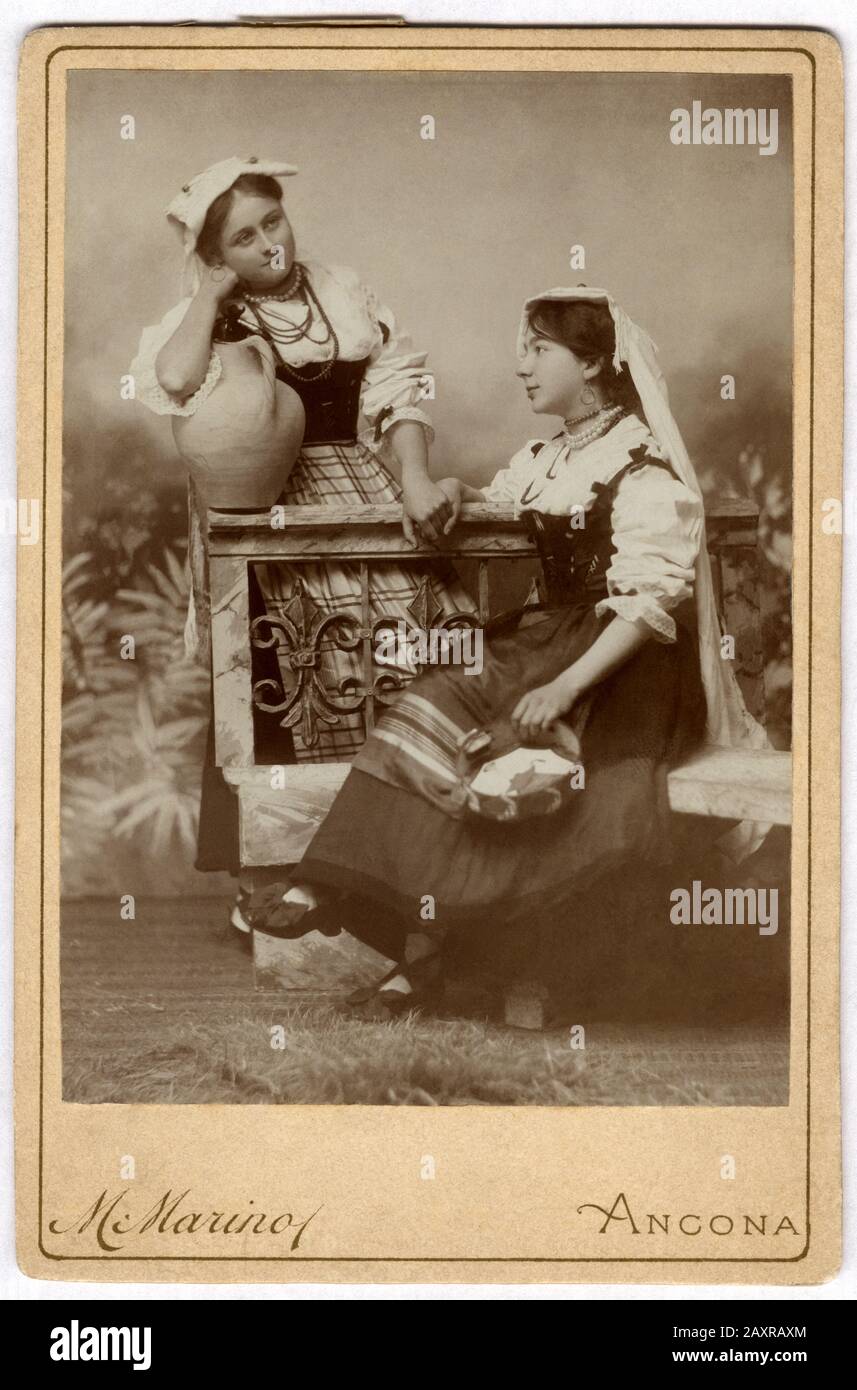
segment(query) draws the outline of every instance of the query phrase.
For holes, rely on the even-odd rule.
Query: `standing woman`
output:
[[[182,232],[185,255],[183,298],[157,326],[145,329],[132,368],[137,397],[156,413],[173,416],[175,439],[189,466],[190,558],[193,584],[185,637],[186,653],[210,662],[210,612],[205,545],[205,508],[255,512],[275,504],[346,505],[403,502],[403,531],[412,544],[436,539],[455,524],[460,504],[427,477],[427,452],[433,429],[420,404],[424,395],[426,354],[415,351],[391,312],[352,269],[296,259],[294,234],[282,204],[281,179],[297,172],[293,165],[235,156],[212,166],[185,185],[166,211]],[[382,615],[416,626],[412,605],[424,575],[443,615],[474,608],[451,566],[440,561],[406,570],[391,564],[374,567],[370,582],[371,619]],[[214,763],[213,720],[203,778],[197,869],[238,871],[236,801]],[[342,713],[335,724],[322,726],[311,743],[272,722],[266,760],[275,763],[348,760],[363,743],[363,715]],[[354,564],[322,562],[299,568],[306,592],[319,610],[360,612],[359,571]],[[291,599],[297,572],[288,564],[270,563],[251,566],[251,616],[281,612]],[[322,645],[322,674],[328,687],[360,674],[358,653],[340,651],[331,641]],[[294,680],[286,655],[277,649],[277,665],[260,668],[288,691]],[[233,926],[248,930],[242,911],[250,884],[243,883],[232,916]],[[386,453],[401,469],[401,487],[381,456]],[[254,474],[241,473],[250,454],[262,460]],[[368,436],[358,437],[358,414],[369,422]]]

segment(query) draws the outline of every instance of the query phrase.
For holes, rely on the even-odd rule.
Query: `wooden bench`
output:
[[[489,562],[528,560],[537,569],[535,546],[507,504],[467,503],[454,533],[437,546],[410,547],[401,531],[401,508],[395,504],[355,508],[297,506],[275,510],[251,516],[209,512],[208,529],[212,618],[213,685],[216,722],[216,759],[239,797],[240,859],[246,868],[293,864],[302,856],[347,774],[348,763],[301,764],[279,769],[257,764],[254,746],[253,700],[271,701],[271,695],[253,690],[248,569],[254,562],[285,562],[295,567],[321,560],[348,562],[359,569],[362,592],[360,618],[350,627],[362,650],[362,686],[347,702],[362,709],[367,730],[371,728],[382,704],[390,698],[374,661],[369,602],[369,574],[372,563],[392,560],[402,565],[441,555],[476,563],[477,624],[490,617]],[[712,503],[706,512],[708,541],[723,632],[734,637],[736,672],[750,710],[764,720],[764,674],[760,622],[756,507],[745,499],[729,498]],[[769,750],[740,752],[708,747],[668,777],[670,803],[677,812],[731,820],[752,819],[786,826],[791,820],[790,755]],[[309,637],[304,648],[289,653],[300,679],[299,703],[310,706],[310,686],[317,656]],[[324,695],[335,710],[336,696]]]

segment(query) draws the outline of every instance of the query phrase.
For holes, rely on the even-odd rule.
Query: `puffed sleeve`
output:
[[[675,622],[669,611],[693,593],[695,561],[700,547],[704,522],[703,502],[691,489],[660,467],[649,465],[626,474],[616,493],[612,514],[614,555],[606,576],[609,596],[596,604],[597,615],[611,610],[629,621],[643,620],[652,628],[654,637],[667,643],[676,640]]]
[[[135,399],[140,400],[156,414],[191,416],[209,395],[221,376],[222,366],[220,358],[215,351],[211,351],[206,376],[194,393],[183,399],[171,395],[160,385],[155,370],[155,362],[159,352],[180,325],[192,301],[187,296],[171,309],[158,324],[143,329],[137,353],[129,369],[134,382]]]
[[[391,310],[379,302],[372,288],[364,285],[366,311],[375,330],[375,338],[364,379],[360,408],[372,426],[378,440],[395,423],[401,420],[414,420],[426,428],[429,441],[435,436],[430,420],[418,404],[425,396],[427,353],[415,351],[409,335],[399,326]]]
[[[490,484],[479,489],[487,502],[517,502],[534,476],[536,458],[545,441],[531,440],[513,455],[507,466],[496,473]]]

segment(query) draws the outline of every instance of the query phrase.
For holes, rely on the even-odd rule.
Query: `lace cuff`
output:
[[[676,642],[676,630],[675,621],[666,610],[650,596],[638,594],[632,595],[615,594],[598,602],[595,609],[596,615],[603,616],[609,609],[627,621],[634,622],[643,619],[652,630],[655,639],[667,643]]]
[[[131,365],[130,372],[134,379],[135,397],[146,405],[157,415],[192,416],[211,393],[222,375],[222,363],[217,353],[212,350],[206,376],[194,393],[182,400],[168,393],[157,380],[153,357],[138,358]]]

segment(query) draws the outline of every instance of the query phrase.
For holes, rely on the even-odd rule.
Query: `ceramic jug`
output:
[[[254,335],[235,342],[217,342],[216,349],[222,365],[221,376],[210,394],[191,416],[173,416],[173,434],[179,453],[189,469],[206,506],[213,508],[269,508],[277,501],[300,452],[305,426],[304,408],[299,395],[289,386],[276,378],[273,350],[261,336]]]

